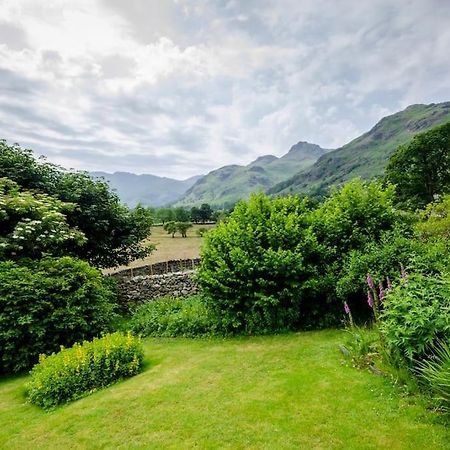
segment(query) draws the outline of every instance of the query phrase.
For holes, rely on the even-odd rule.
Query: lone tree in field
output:
[[[423,133],[416,135],[410,143],[399,147],[392,156],[386,169],[386,179],[390,182],[397,185],[397,197],[400,204],[405,207],[412,209],[421,208],[435,200],[435,197],[450,192],[450,122]]]
[[[173,221],[169,221],[171,222],[166,222],[163,227],[163,228],[167,233],[172,235],[172,238],[174,238],[175,234],[178,230],[177,225],[177,223]]]
[[[175,224],[178,232],[179,231],[183,238],[186,238],[187,236],[187,230],[193,226],[191,222],[179,222]]]

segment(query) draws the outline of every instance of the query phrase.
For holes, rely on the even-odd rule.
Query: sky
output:
[[[436,103],[450,100],[450,0],[46,0],[0,0],[0,137],[44,155],[52,162],[74,169],[147,173],[181,179],[207,172],[227,164],[246,164],[264,154],[284,155],[297,141],[307,141],[328,148],[337,148],[371,128],[379,119],[415,103]]]

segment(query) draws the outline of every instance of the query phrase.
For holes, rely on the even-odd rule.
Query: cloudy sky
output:
[[[263,154],[283,155],[296,141],[305,140],[330,148],[338,147],[372,127],[380,118],[414,103],[450,101],[450,0],[61,0],[0,0],[0,137],[47,155],[50,161],[72,168],[111,171],[122,170],[168,176],[180,179],[232,163],[247,163]]]

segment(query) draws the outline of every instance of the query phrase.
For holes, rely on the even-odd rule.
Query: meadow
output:
[[[145,365],[142,373],[80,400],[47,412],[26,402],[24,388],[28,376],[19,376],[0,379],[0,448],[7,449],[163,448],[167,449],[192,448],[218,448],[247,449],[257,448],[354,449],[417,449],[421,448],[450,449],[450,431],[441,417],[425,409],[419,398],[405,397],[389,380],[366,371],[357,370],[344,363],[337,346],[346,338],[344,331],[328,330],[317,332],[304,332],[273,336],[201,340],[177,339],[145,339]]]
[[[182,238],[178,232],[173,239],[160,225],[151,228],[151,237],[144,242],[146,244],[150,243],[155,245],[156,249],[147,257],[130,262],[127,266],[121,266],[104,272],[108,273],[132,267],[133,268],[166,261],[180,259],[194,259],[199,257],[201,247],[204,237],[200,237],[197,233],[198,229],[203,228],[212,229],[215,225],[207,224],[195,224],[187,232],[187,238]]]

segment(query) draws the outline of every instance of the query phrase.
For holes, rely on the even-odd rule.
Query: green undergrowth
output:
[[[374,375],[368,370],[356,370],[344,362],[338,347],[346,335],[341,331],[328,330],[271,336],[245,337],[229,339],[148,338],[144,340],[145,357],[144,371],[136,376],[67,405],[46,412],[26,402],[24,389],[29,377],[0,378],[0,449],[162,448],[167,449],[192,448],[211,448],[254,449],[258,448],[371,449],[416,449],[421,448],[450,449],[450,429],[444,417],[426,409],[420,397],[402,396],[387,378]]]

